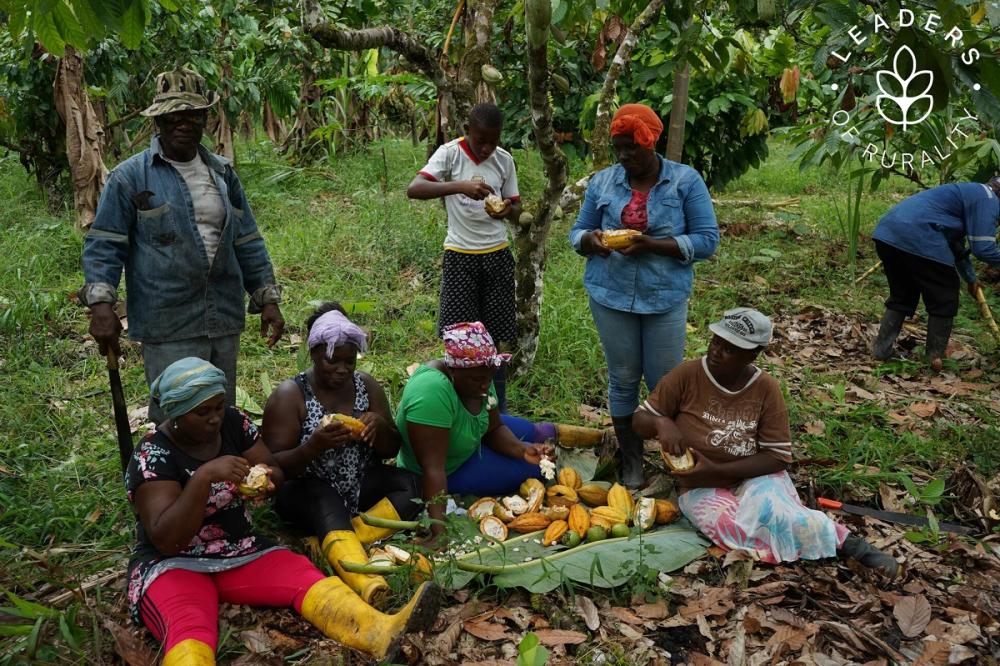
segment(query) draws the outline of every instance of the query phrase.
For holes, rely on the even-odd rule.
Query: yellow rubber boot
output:
[[[362,543],[366,545],[385,539],[394,534],[396,530],[386,528],[370,526],[364,523],[360,516],[355,516],[351,522],[353,529]],[[370,510],[363,512],[374,517],[393,520],[402,520],[389,498],[381,498]]]
[[[336,577],[329,577],[315,583],[307,592],[303,600],[301,611],[302,616],[325,635],[343,644],[368,653],[379,660],[392,661],[398,653],[400,640],[403,634],[429,628],[436,618],[440,602],[439,590],[434,583],[425,583],[420,586],[411,601],[396,614],[388,615],[380,612],[365,603],[347,584]]]
[[[363,565],[368,564],[368,556],[357,536],[352,530],[336,530],[328,533],[323,539],[322,550],[328,561],[347,585],[361,597],[364,602],[380,609],[387,602],[390,595],[390,587],[381,575],[350,573],[344,570],[341,561]]]
[[[205,643],[194,639],[186,639],[175,644],[164,656],[161,666],[215,666],[215,649]]]

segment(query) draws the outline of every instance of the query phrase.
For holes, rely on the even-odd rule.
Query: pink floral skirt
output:
[[[755,559],[773,564],[804,559],[817,559],[835,556],[838,548],[849,533],[845,527],[829,518],[825,513],[808,509],[802,503],[787,472],[783,472],[752,478],[730,488],[699,488],[688,490],[679,496],[679,507],[686,517],[703,533],[717,545],[728,550],[748,550]]]

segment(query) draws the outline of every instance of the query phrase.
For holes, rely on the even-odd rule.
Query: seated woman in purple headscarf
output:
[[[395,457],[400,447],[400,436],[393,421],[385,391],[370,374],[356,370],[358,354],[367,351],[366,332],[349,320],[339,304],[333,302],[322,304],[306,322],[312,368],[280,384],[270,395],[263,416],[262,435],[288,479],[277,494],[276,509],[285,520],[318,537],[324,553],[340,577],[368,602],[379,606],[386,600],[390,588],[381,576],[345,572],[340,562],[368,563],[364,546],[392,535],[392,530],[367,526],[358,516],[359,511],[394,520],[414,518],[421,507],[410,500],[419,496],[417,477],[407,470],[383,464],[383,460]],[[337,419],[323,425],[324,415],[341,414],[359,419],[365,426],[359,436]]]

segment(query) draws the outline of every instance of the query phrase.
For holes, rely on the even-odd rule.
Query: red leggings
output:
[[[218,641],[218,601],[255,606],[285,607],[292,606],[299,613],[305,593],[317,582],[325,577],[308,558],[284,549],[272,551],[241,567],[217,573],[202,573],[179,569],[169,570],[158,577],[149,587],[140,602],[141,619],[157,640],[162,643],[164,652],[169,651],[175,644],[187,639],[195,639],[215,649]]]

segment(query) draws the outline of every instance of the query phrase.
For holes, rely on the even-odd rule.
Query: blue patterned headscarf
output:
[[[208,399],[226,392],[226,378],[224,372],[205,360],[194,357],[187,357],[172,363],[155,379],[150,388],[151,394],[158,402],[162,410],[171,418],[176,418],[187,413]]]

